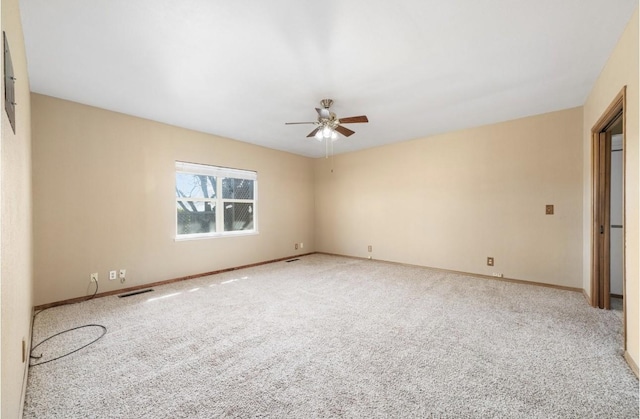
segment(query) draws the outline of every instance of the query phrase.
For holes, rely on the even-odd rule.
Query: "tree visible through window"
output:
[[[208,236],[215,236],[257,232],[256,225],[256,202],[257,176],[256,172],[189,163],[176,162],[176,184],[177,236],[181,238]]]

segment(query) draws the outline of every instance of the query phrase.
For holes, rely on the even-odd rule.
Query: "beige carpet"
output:
[[[580,293],[474,278],[421,268],[313,254],[291,263],[281,262],[155,288],[153,292],[121,299],[114,296],[44,311],[35,319],[34,344],[61,330],[93,322],[106,326],[109,332],[96,343],[62,359],[30,368],[25,409],[25,418],[121,418],[306,417],[597,418],[638,418],[638,382],[623,360],[620,313],[590,308]],[[61,355],[94,339],[101,332],[96,328],[84,328],[54,338],[35,350],[41,362]]]

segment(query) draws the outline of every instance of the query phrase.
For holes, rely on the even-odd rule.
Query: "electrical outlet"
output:
[[[504,275],[501,273],[497,273],[495,272],[491,275],[495,277],[503,278]]]
[[[295,250],[298,250],[299,245],[297,244],[299,243],[295,243],[294,246]]]
[[[300,249],[304,248],[304,245],[301,241],[300,245]]]
[[[97,284],[98,280],[98,273],[92,273],[90,276],[90,282],[96,282]]]
[[[120,269],[119,273],[119,277],[121,280],[125,279],[126,275],[126,269]]]
[[[372,252],[372,245],[369,245],[368,248],[368,252]]]
[[[114,270],[113,270],[109,272],[109,280],[115,280],[117,277],[117,272]]]
[[[546,215],[553,215],[554,213],[554,205],[546,205],[545,209],[546,213]]]
[[[487,257],[487,265],[490,266],[494,266],[494,258],[492,257]]]

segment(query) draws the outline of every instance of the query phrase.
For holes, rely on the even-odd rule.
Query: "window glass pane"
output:
[[[209,176],[185,173],[176,173],[176,198],[216,198],[216,178],[213,176]]]
[[[229,235],[235,232],[252,233],[256,232],[257,215],[255,213],[256,205],[257,172],[176,161],[176,183],[175,181],[176,201],[177,238],[189,239],[193,235],[200,237],[205,236],[215,237]],[[220,229],[216,232],[216,225]]]
[[[254,207],[253,203],[238,203],[224,202],[224,231],[233,231],[252,230],[253,228],[254,210],[253,212]]]
[[[252,180],[231,178],[223,178],[222,183],[223,195],[223,199],[254,199],[254,181]]]
[[[194,234],[216,232],[215,202],[191,201],[183,201],[177,201],[177,234]]]

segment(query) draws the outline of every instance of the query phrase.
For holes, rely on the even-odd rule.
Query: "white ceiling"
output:
[[[314,125],[283,125],[291,121],[315,121],[320,99],[332,97],[338,117],[366,114],[371,123],[347,125],[357,133],[335,143],[335,154],[582,105],[639,1],[635,0],[405,0],[392,2],[388,0],[237,0],[20,0],[32,91],[306,156],[324,156],[324,145],[306,137]]]

